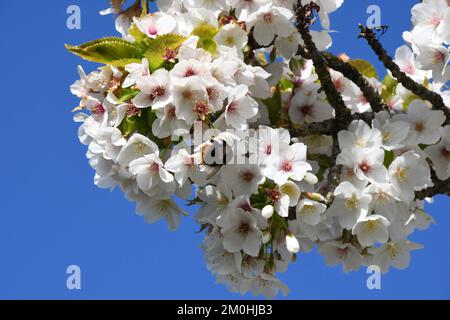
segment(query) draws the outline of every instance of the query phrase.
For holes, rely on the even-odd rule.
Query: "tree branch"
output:
[[[443,194],[449,196],[450,196],[450,177],[446,180],[442,181],[438,179],[434,170],[431,170],[431,177],[434,184],[434,186],[418,191],[416,191],[416,199],[422,200],[426,198],[432,197],[438,194]]]
[[[325,196],[326,202],[328,206],[331,205],[334,200],[334,192],[336,188],[340,182],[341,166],[336,164],[336,160],[339,153],[340,153],[340,149],[337,135],[334,135],[333,138],[332,152],[330,168],[328,173],[327,180],[328,185],[326,190],[327,192]]]
[[[424,86],[416,82],[406,75],[408,74],[401,71],[399,67],[387,53],[386,51],[378,40],[373,30],[360,24],[359,25],[360,33],[358,38],[364,38],[386,68],[391,71],[392,75],[406,88],[421,98],[431,103],[434,110],[441,110],[446,114],[448,124],[450,121],[450,114],[449,110],[443,101],[442,97],[438,94],[428,89]]]
[[[342,122],[341,128],[345,126],[345,119],[350,113],[349,109],[346,106],[340,94],[336,89],[332,81],[330,73],[327,67],[326,61],[317,48],[309,31],[309,26],[313,19],[313,14],[315,10],[320,10],[320,8],[312,2],[308,5],[303,6],[299,0],[298,2],[296,12],[296,20],[297,28],[312,59],[314,64],[315,70],[319,78],[321,85],[324,90],[329,103],[335,109],[337,122]]]
[[[329,68],[342,73],[345,77],[357,85],[364,95],[375,112],[379,112],[383,110],[388,110],[387,105],[383,101],[379,93],[373,88],[362,74],[353,66],[349,63],[343,61],[331,53],[327,52],[324,52],[323,55]],[[306,59],[311,59],[311,55],[300,45],[296,54],[301,56]]]
[[[303,137],[313,135],[330,135],[328,136],[336,135],[341,129],[336,119],[330,119],[324,121],[301,125],[289,126],[289,131],[293,137]],[[356,113],[349,116],[345,119],[346,127],[354,120],[362,120],[371,125],[374,118],[374,112],[366,112],[364,113]]]
[[[340,152],[337,135],[339,131],[347,129],[348,125],[354,120],[362,120],[370,124],[377,112],[388,109],[380,95],[357,69],[350,64],[329,53],[320,53],[314,43],[308,28],[314,20],[313,14],[320,9],[314,2],[303,6],[299,0],[296,9],[296,18],[297,28],[304,42],[304,47],[299,46],[298,53],[306,59],[312,60],[322,87],[331,106],[335,109],[336,118],[321,122],[289,127],[290,132],[292,136],[302,137],[310,135],[328,135],[333,137],[332,151],[330,168],[327,177],[327,183],[321,191],[325,196],[327,206],[334,201],[334,191],[340,182],[341,166],[336,165],[337,156]],[[447,123],[450,122],[450,111],[445,105],[441,96],[409,78],[394,62],[384,49],[373,31],[360,25],[361,32],[360,37],[365,38],[384,65],[403,86],[421,98],[430,102],[435,110],[442,110],[447,118]],[[359,113],[352,114],[345,104],[340,94],[335,88],[328,68],[338,71],[358,86],[370,104],[373,111],[359,114]],[[450,179],[440,181],[432,169],[432,180],[435,186],[416,192],[416,199],[422,199],[439,194],[450,195]],[[290,210],[289,218],[295,217],[295,210]]]
[[[337,57],[330,53],[324,53],[323,55],[329,67],[341,73],[359,87],[371,106],[371,107],[374,112],[379,112],[383,110],[388,110],[388,107],[384,103],[380,95],[369,83],[366,79],[355,67],[350,64],[343,61]]]
[[[328,101],[335,110],[335,119],[331,121],[333,125],[331,129],[333,140],[331,163],[327,180],[327,188],[325,197],[328,205],[331,204],[334,198],[334,191],[340,181],[340,175],[341,167],[336,165],[336,160],[340,151],[337,133],[341,130],[347,128],[352,118],[351,112],[345,104],[341,95],[335,87],[333,82],[325,59],[318,50],[309,31],[309,27],[314,18],[314,12],[320,10],[319,6],[313,2],[304,6],[301,4],[301,0],[298,0],[296,10],[296,26],[303,40],[305,47],[311,56],[314,66],[322,87],[325,92]],[[327,121],[324,125],[325,129],[329,129]]]

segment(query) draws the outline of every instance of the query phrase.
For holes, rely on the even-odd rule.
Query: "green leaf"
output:
[[[298,59],[292,58],[289,62],[289,67],[291,71],[297,74],[299,70],[302,70],[304,65],[304,61],[302,59]]]
[[[117,103],[120,104],[125,102],[135,97],[140,91],[126,88],[122,88],[120,91],[120,93],[117,98],[119,98],[118,99]]]
[[[142,116],[136,115],[135,116],[127,117],[123,120],[119,127],[120,130],[125,137],[126,137],[135,132],[137,132],[145,135],[146,134],[145,129],[149,130],[148,129],[148,128],[145,121]]]
[[[404,110],[408,110],[410,103],[415,100],[420,100],[422,99],[418,96],[414,94],[410,94],[412,95],[407,96],[403,103],[403,108]]]
[[[148,0],[141,0],[142,14],[142,16],[144,16],[148,14],[149,13],[148,8]]]
[[[292,90],[294,88],[294,84],[288,79],[284,77],[283,76],[280,80],[280,88],[281,92],[286,92]]]
[[[270,56],[270,63],[274,63],[277,57],[277,52],[276,47],[275,45],[270,53],[269,58]]]
[[[378,75],[375,67],[369,62],[365,60],[359,59],[355,59],[357,60],[351,60],[348,62],[360,72],[360,73],[369,78],[377,78],[378,80]]]
[[[407,96],[403,103],[403,108],[404,110],[408,110],[410,103],[415,100],[422,100],[422,98],[415,94],[411,93],[411,94]],[[423,87],[424,85],[427,89],[430,83],[428,79],[426,77],[423,82]]]
[[[204,49],[212,54],[214,54],[216,50],[217,46],[217,44],[214,40],[215,35],[219,32],[219,29],[211,25],[207,24],[201,24],[194,29],[191,34],[199,37],[198,45],[197,46],[198,48],[202,48]]]
[[[143,50],[137,45],[121,38],[113,37],[109,37],[88,42],[78,46],[65,45],[66,49],[84,59],[89,61],[107,64],[119,67],[123,67],[134,62],[140,62],[143,57]]]
[[[165,61],[164,56],[167,50],[174,50],[178,48],[187,38],[181,35],[171,34],[166,34],[158,36],[154,39],[149,39],[146,41],[147,47],[146,51],[144,55],[148,60],[151,71],[153,71],[161,67]]]
[[[381,96],[387,103],[394,95],[396,91],[398,83],[396,79],[392,78],[389,74],[387,74],[384,79],[382,83],[382,92]]]
[[[144,42],[146,40],[150,38],[138,28],[135,23],[132,23],[132,24],[128,30],[128,32],[136,41],[140,46],[145,48],[146,50],[146,46]]]
[[[395,156],[393,151],[385,151],[384,165],[386,168],[390,168],[389,167],[394,160]]]
[[[279,122],[281,114],[282,106],[282,102],[280,86],[277,86],[276,90],[272,97],[267,99],[263,100],[263,103],[267,106],[269,115],[269,119],[271,123],[271,124],[275,125]]]

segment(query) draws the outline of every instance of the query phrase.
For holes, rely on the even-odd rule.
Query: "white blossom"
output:
[[[251,256],[257,256],[261,245],[262,232],[256,227],[257,221],[253,216],[247,214],[243,209],[238,208],[228,214],[226,222],[222,230],[224,248],[230,252],[237,252],[242,250],[247,254]]]
[[[356,235],[360,244],[366,247],[372,246],[376,242],[382,243],[386,243],[389,238],[389,233],[387,228],[391,223],[384,217],[380,215],[369,215],[358,220],[356,224],[352,229],[352,234]]]

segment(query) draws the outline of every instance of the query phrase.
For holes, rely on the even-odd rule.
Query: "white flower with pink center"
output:
[[[240,208],[236,208],[234,211],[228,212],[224,226],[221,231],[223,236],[223,245],[225,249],[232,253],[241,251],[242,250],[247,254],[254,257],[258,255],[262,242],[262,232],[257,227],[257,220],[252,215]]]
[[[226,124],[236,129],[240,130],[248,128],[247,120],[255,116],[258,112],[258,103],[254,99],[247,95],[248,91],[248,87],[244,85],[239,85],[230,92],[228,99],[228,103],[225,110],[224,117]]]
[[[243,164],[236,165],[227,165],[222,168],[221,173],[221,177],[223,180],[232,191],[235,196],[243,195],[247,195],[249,196],[257,193],[258,186],[265,180],[258,165],[252,164],[247,165]]]
[[[302,181],[308,171],[312,170],[311,166],[306,160],[306,153],[307,147],[302,143],[296,143],[291,145],[285,149],[281,150],[280,149],[280,153],[270,167],[270,169],[266,170],[266,177],[273,180],[276,184],[281,185],[285,183],[290,179],[297,181]]]
[[[388,173],[386,168],[383,163],[384,162],[385,152],[383,149],[360,149],[355,148],[353,149],[344,149],[338,156],[336,162],[339,165],[343,165],[348,168],[352,168],[357,178],[361,180],[365,180],[374,183],[380,184],[388,182]]]
[[[161,160],[156,154],[148,154],[131,162],[129,166],[130,173],[136,176],[137,185],[143,192],[150,196],[160,195],[173,192],[175,190],[174,177],[165,169]]]
[[[291,101],[289,109],[289,114],[291,121],[295,124],[310,123],[317,122],[321,122],[333,118],[334,114],[333,108],[324,100],[320,97],[315,95],[311,95],[307,96],[300,92],[296,93]]]
[[[173,98],[170,78],[168,70],[162,69],[158,69],[151,75],[147,77],[143,77],[137,80],[137,87],[141,90],[138,94],[133,100],[134,105],[139,108],[146,108],[151,106],[152,110],[156,110],[161,109],[165,107],[172,102]]]
[[[419,43],[420,42],[424,43],[430,41],[436,43],[446,42],[448,45],[450,42],[450,6],[447,0],[426,0],[416,5],[412,9],[412,20],[414,27],[412,33],[414,41]]]
[[[258,44],[263,45],[269,45],[273,40],[276,35],[283,37],[289,37],[294,29],[294,28],[290,20],[293,15],[293,11],[282,7],[274,7],[270,4],[261,8],[249,17],[248,23],[249,27],[254,27],[253,36]]]
[[[427,76],[426,71],[420,69],[415,60],[413,52],[408,46],[404,45],[396,50],[394,62],[398,65],[401,71],[405,73],[411,78],[416,81],[420,83],[424,81]]]
[[[155,12],[155,13],[147,15],[141,18],[134,18],[134,22],[141,32],[142,32],[151,38],[155,38],[160,35],[171,33],[175,30],[177,24],[175,19],[171,16],[165,13],[161,12]]]

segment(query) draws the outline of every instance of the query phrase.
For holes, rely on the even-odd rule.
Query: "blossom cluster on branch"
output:
[[[80,141],[88,146],[87,157],[95,173],[94,183],[101,188],[120,188],[128,199],[136,203],[136,210],[149,224],[164,219],[171,230],[177,229],[185,213],[174,198],[180,198],[197,207],[195,218],[205,235],[202,246],[207,267],[230,291],[275,297],[280,291],[286,295],[289,289],[277,277],[277,273],[285,272],[300,252],[310,252],[315,246],[329,265],[342,264],[345,272],[358,270],[361,266],[376,265],[385,273],[392,267],[403,269],[409,265],[411,251],[422,246],[407,239],[414,231],[426,229],[435,220],[423,210],[424,202],[439,194],[450,194],[450,93],[446,84],[449,80],[450,4],[447,0],[424,0],[412,9],[412,31],[403,33],[405,44],[391,58],[382,46],[376,30],[360,26],[359,34],[387,68],[386,78],[379,80],[375,67],[366,61],[325,52],[332,44],[329,15],[341,7],[343,0],[156,0],[159,11],[148,13],[148,1],[136,1],[130,8],[123,8],[120,0],[111,2],[113,7],[101,13],[116,13],[116,28],[123,36],[105,38],[66,48],[85,59],[105,65],[87,75],[79,66],[80,79],[71,86],[72,93],[81,99],[74,120],[81,123],[78,133]]]

